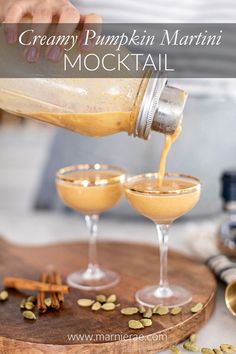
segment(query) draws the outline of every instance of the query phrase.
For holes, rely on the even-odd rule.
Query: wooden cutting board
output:
[[[9,354],[73,353],[80,354],[103,354],[154,353],[181,341],[200,328],[209,318],[213,310],[216,287],[215,279],[207,267],[192,260],[181,254],[170,251],[169,256],[169,281],[184,286],[193,293],[193,302],[202,302],[204,306],[201,312],[193,315],[190,311],[191,304],[185,306],[181,315],[153,316],[153,325],[139,331],[131,330],[126,326],[130,317],[121,315],[119,307],[113,312],[99,311],[93,314],[89,309],[77,307],[76,299],[83,297],[94,297],[96,293],[77,290],[72,289],[71,293],[66,296],[64,307],[60,311],[47,313],[39,316],[37,320],[32,322],[23,318],[19,306],[21,299],[26,295],[13,290],[9,290],[9,299],[5,302],[0,304],[0,353]],[[116,292],[120,308],[135,304],[134,293],[143,286],[158,283],[158,252],[156,247],[146,245],[123,243],[104,242],[99,244],[99,257],[103,266],[119,272],[121,279],[120,283],[112,289],[101,291],[106,295]],[[86,266],[87,258],[87,243],[70,243],[53,245],[41,247],[17,247],[0,240],[0,270],[1,278],[6,275],[28,277],[37,280],[39,274],[46,265],[53,264],[65,276],[70,272]],[[68,335],[75,335],[81,336],[73,341],[68,339]],[[131,317],[138,319],[138,314]],[[139,339],[134,337],[141,335]],[[125,335],[130,336],[127,340]]]

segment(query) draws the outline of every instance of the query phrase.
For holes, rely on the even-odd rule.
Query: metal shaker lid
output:
[[[149,80],[142,102],[137,119],[135,132],[134,135],[144,139],[148,139],[152,130],[167,134],[173,134],[182,119],[183,111],[187,98],[187,94],[182,90],[173,87],[167,86],[167,79],[162,76],[162,73],[157,73],[153,72]]]
[[[153,130],[161,132],[165,134],[173,134],[179,125],[181,121],[183,116],[183,112],[187,97],[187,94],[183,90],[173,87],[166,85],[163,90],[159,100],[158,106],[154,115],[151,128]]]

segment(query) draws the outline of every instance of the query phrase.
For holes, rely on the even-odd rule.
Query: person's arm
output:
[[[66,27],[66,34],[72,34],[79,23],[81,23],[85,26],[90,23],[97,24],[101,24],[101,17],[96,14],[83,15],[71,4],[69,0],[0,0],[0,22],[5,24],[5,36],[8,43],[11,44],[16,43],[18,36],[17,24],[21,21],[24,16],[31,16],[33,25],[35,23],[46,24],[37,27],[39,36],[46,33],[49,25],[55,18],[59,24],[64,24],[62,23],[71,24]],[[29,61],[36,61],[39,55],[39,48],[35,47],[29,47],[25,53],[26,59]],[[55,52],[57,48],[54,48],[54,53],[48,53],[49,59],[56,60],[59,54]]]

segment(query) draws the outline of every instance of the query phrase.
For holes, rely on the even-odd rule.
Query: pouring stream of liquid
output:
[[[158,176],[157,185],[158,183],[158,188],[161,189],[165,173],[166,167],[166,162],[168,154],[173,143],[176,141],[180,134],[182,130],[182,128],[180,124],[172,135],[168,134],[165,135],[165,140],[164,147],[162,151],[160,160]]]

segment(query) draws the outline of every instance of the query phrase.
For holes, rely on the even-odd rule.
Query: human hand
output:
[[[102,21],[100,16],[94,13],[83,15],[71,4],[69,0],[0,0],[0,22],[4,24],[4,29],[6,40],[9,44],[13,44],[17,42],[18,36],[18,23],[26,16],[30,17],[34,26],[34,35],[39,35],[43,36],[47,31],[51,23],[56,21],[59,24],[66,24],[68,25],[63,27],[63,35],[71,35],[80,23],[82,26],[82,32],[90,27],[90,24],[96,25],[100,25]],[[24,54],[28,62],[35,62],[39,58],[40,50],[40,44],[36,44],[28,47],[24,53]],[[61,48],[57,46],[58,47],[51,47],[47,52],[47,58],[53,61],[57,61],[61,52]],[[61,34],[59,25],[57,27],[57,35]],[[35,25],[40,23],[40,26]]]

